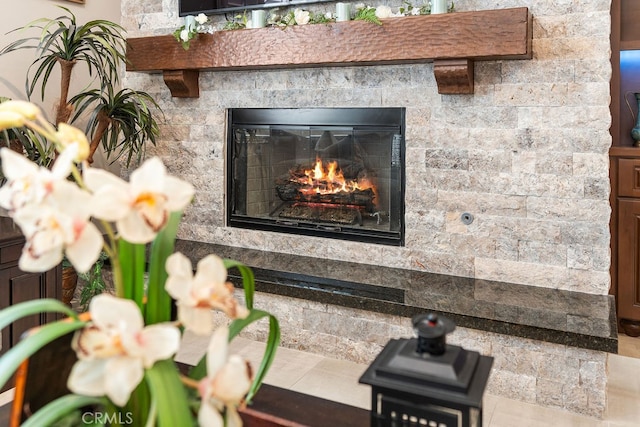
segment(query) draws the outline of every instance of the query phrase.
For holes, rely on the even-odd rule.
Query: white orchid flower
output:
[[[177,300],[178,314],[178,320],[188,329],[199,335],[205,335],[211,333],[213,326],[212,309],[220,310],[232,319],[239,318],[245,318],[249,313],[248,309],[239,303],[234,297],[234,286],[227,281],[227,271],[221,258],[214,255],[209,255],[198,262],[197,270],[194,276],[191,262],[187,257],[177,251],[168,257],[166,263],[167,278],[165,288],[172,297]]]
[[[67,148],[75,147],[76,155],[73,160],[77,162],[85,161],[88,157],[90,152],[90,145],[86,135],[84,132],[77,128],[64,123],[59,123],[57,133],[56,131],[56,136],[61,147],[65,152]]]
[[[54,164],[51,170],[38,166],[23,156],[7,148],[0,149],[0,156],[4,175],[7,179],[7,183],[0,189],[0,206],[12,212],[31,204],[37,205],[43,202],[48,195],[53,191],[58,184],[67,182],[66,179],[71,172],[73,160],[77,155],[77,147],[72,146],[62,152]]]
[[[375,14],[377,18],[382,19],[390,18],[392,16],[392,12],[391,8],[385,5],[381,5],[376,7],[376,9]]]
[[[310,15],[309,11],[307,11],[299,9],[295,9],[294,12],[294,17],[296,24],[301,25],[305,25],[309,23],[310,19]]]
[[[25,122],[24,116],[16,112],[12,111],[0,111],[0,130],[4,130],[12,128],[18,128],[24,126]]]
[[[180,340],[180,331],[174,326],[157,324],[145,327],[143,319],[137,305],[131,300],[120,299],[108,294],[101,294],[93,298],[90,304],[92,323],[74,335],[72,345],[79,359],[73,367],[68,379],[67,386],[72,392],[89,396],[107,396],[116,405],[125,406],[132,392],[143,379],[145,369],[151,368],[156,361],[170,358],[178,351]]]
[[[34,120],[42,113],[39,107],[29,102],[20,100],[9,100],[4,102],[0,103],[0,130],[7,129],[13,127],[20,127],[24,125],[25,121],[29,120],[30,121]]]
[[[189,204],[194,194],[194,187],[189,183],[167,174],[165,167],[159,158],[155,157],[146,161],[138,168],[131,173],[130,184],[103,169],[89,168],[85,171],[84,177],[86,185],[94,194],[94,216],[107,221],[114,221],[118,231],[123,238],[132,243],[147,243],[152,241],[159,230],[166,226],[170,213],[182,210]]]
[[[68,181],[66,185],[58,185],[54,193],[49,199],[49,203],[45,205],[30,205],[16,212],[13,216],[14,221],[19,225],[26,239],[22,254],[19,261],[19,266],[23,271],[34,272],[42,272],[53,268],[61,262],[65,254],[76,270],[82,273],[87,272],[99,257],[103,246],[102,234],[90,220],[90,208],[91,195],[81,190]]]
[[[225,411],[226,427],[242,427],[242,422],[236,407],[241,404],[250,388],[252,381],[252,375],[251,368],[247,361],[236,355],[228,356],[228,327],[221,327],[215,331],[210,342],[206,356],[207,376],[200,381],[199,388],[202,401],[198,416],[198,422],[201,427],[225,427],[224,420],[220,412]]]

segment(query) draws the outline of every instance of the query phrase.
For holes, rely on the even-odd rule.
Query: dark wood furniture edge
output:
[[[435,61],[434,70],[440,94],[473,94],[473,62],[479,60],[532,59],[532,16],[527,7],[393,18],[384,21],[382,26],[360,21],[287,27],[283,29],[271,27],[259,29],[228,31],[218,31],[213,34],[198,34],[187,51],[170,35],[127,39],[127,72],[163,72],[165,82],[174,97],[198,97],[198,70],[252,70],[256,69],[417,63]]]
[[[329,426],[352,427],[370,426],[370,411],[341,403],[277,387],[267,384],[263,384],[251,405],[239,410],[242,419],[246,427],[324,427]]]
[[[352,427],[370,426],[370,414],[368,410],[332,401],[267,384],[263,384],[251,404],[238,410],[245,427],[325,427],[329,426]],[[0,407],[0,425],[9,425],[13,403],[8,403]]]

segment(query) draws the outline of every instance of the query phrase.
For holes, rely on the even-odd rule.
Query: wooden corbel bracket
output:
[[[163,77],[165,84],[169,89],[173,97],[186,98],[199,98],[199,70],[163,70]]]
[[[339,22],[325,25],[292,26],[285,29],[271,27],[258,29],[227,31],[218,31],[212,34],[198,34],[187,51],[170,35],[128,39],[127,58],[127,70],[138,72],[162,72],[167,86],[174,97],[199,97],[198,81],[199,71],[275,69],[334,66],[375,65],[434,62],[434,72],[440,94],[468,94],[474,91],[474,60],[532,59],[532,17],[527,7],[517,8],[416,16],[385,19],[381,26],[362,21]]]
[[[438,88],[438,93],[443,94],[474,94],[474,61],[467,59],[459,59],[457,60],[434,60],[434,73]]]

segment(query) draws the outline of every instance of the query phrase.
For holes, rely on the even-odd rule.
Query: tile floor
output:
[[[483,416],[483,426],[488,427],[588,427],[640,427],[640,338],[623,337],[620,340],[620,354],[610,356],[609,361],[610,378],[609,382],[608,407],[603,421],[557,409],[548,408],[496,396],[485,394]],[[368,409],[370,408],[370,387],[357,382],[367,366],[345,361],[333,359],[286,348],[279,348],[274,362],[264,382],[277,386]],[[260,359],[265,344],[236,337],[232,343],[231,352],[243,356],[255,366]],[[196,338],[188,338],[177,357],[179,361],[195,363],[203,353],[208,339]]]
[[[609,361],[610,376],[609,381],[608,406],[604,419],[599,420],[574,414],[561,410],[538,406],[487,394],[484,401],[483,427],[527,427],[531,426],[572,427],[640,427],[640,338],[633,338],[622,336],[620,340],[620,354],[610,356]],[[265,380],[269,384],[368,409],[369,405],[370,387],[358,384],[358,379],[368,366],[320,356],[286,348],[279,348],[276,358]],[[230,352],[243,356],[255,365],[261,357],[265,344],[236,337],[232,344]],[[208,340],[192,336],[186,336],[177,360],[188,363],[195,363],[204,352]],[[11,390],[0,395],[0,406],[11,401],[13,394]]]

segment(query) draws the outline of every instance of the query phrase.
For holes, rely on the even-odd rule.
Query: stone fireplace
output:
[[[371,276],[371,267],[384,268],[375,278],[376,289],[394,288],[389,295],[399,292],[437,302],[439,311],[453,311],[452,297],[463,297],[457,306],[467,311],[450,342],[496,357],[488,392],[596,416],[602,415],[606,401],[606,350],[576,343],[596,338],[615,338],[615,323],[608,322],[609,258],[609,130],[610,28],[609,1],[499,1],[457,0],[455,9],[461,12],[527,6],[533,16],[533,60],[478,60],[471,72],[475,83],[472,95],[440,95],[433,62],[329,66],[316,68],[244,69],[200,72],[198,98],[173,98],[160,73],[126,73],[126,85],[153,93],[166,114],[158,145],[151,152],[162,157],[171,172],[196,185],[196,196],[179,233],[182,239],[249,250],[255,260],[264,257],[284,271],[288,265],[275,256],[305,255],[300,264],[316,259],[317,269],[304,274],[350,282]],[[405,157],[404,246],[312,236],[302,238],[291,233],[231,226],[227,215],[229,152],[227,137],[229,109],[298,109],[321,108],[403,108]],[[335,292],[315,299],[267,292],[257,300],[282,319],[283,345],[363,362],[371,361],[390,338],[411,336],[405,305],[388,300],[383,311],[375,298],[340,304]],[[167,35],[181,24],[176,0],[150,3],[139,0],[122,0],[123,22],[131,37]],[[574,301],[566,296],[575,295],[584,307],[597,307],[601,322],[593,322],[594,313],[547,306],[549,300]],[[326,261],[349,264],[340,278],[325,265]],[[531,317],[516,301],[537,305]],[[334,9],[334,2],[308,8],[320,11]],[[503,289],[516,290],[505,305]],[[548,338],[550,330],[571,340]],[[401,1],[385,3],[396,9]],[[542,315],[544,326],[534,324]],[[488,319],[481,327],[475,319]]]
[[[227,226],[311,236],[402,246],[404,242],[404,108],[308,108],[304,109],[230,109],[228,113],[226,174],[227,188]]]

